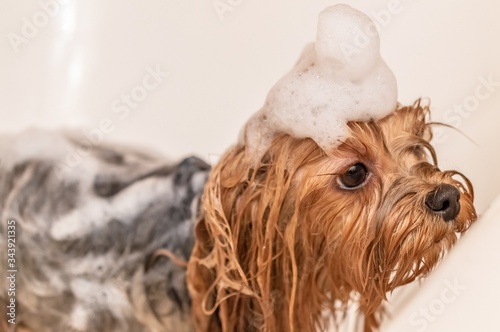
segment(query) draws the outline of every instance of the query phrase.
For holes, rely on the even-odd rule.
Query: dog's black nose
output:
[[[434,213],[442,216],[445,221],[449,221],[455,218],[459,214],[460,210],[460,193],[455,186],[447,184],[443,184],[438,186],[435,190],[429,193],[426,198],[425,202],[428,208]]]

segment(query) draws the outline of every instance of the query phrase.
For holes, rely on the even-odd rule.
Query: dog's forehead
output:
[[[344,162],[344,168],[358,161],[374,165],[378,168],[388,170],[394,167],[400,168],[402,166],[412,167],[415,163],[423,161],[430,161],[422,145],[427,146],[431,136],[430,129],[426,121],[426,110],[421,108],[406,107],[398,109],[390,115],[378,121],[364,122],[352,122],[349,126],[352,134],[342,143],[334,154],[339,163]]]

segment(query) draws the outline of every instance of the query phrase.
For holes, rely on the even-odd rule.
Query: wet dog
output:
[[[9,283],[2,283],[0,297],[2,308],[6,308],[11,298],[15,298],[15,325],[8,324],[3,313],[4,329],[25,328],[31,331],[310,331],[325,329],[332,314],[338,322],[349,301],[357,301],[367,330],[376,329],[381,318],[387,293],[428,273],[475,219],[472,185],[457,171],[440,171],[431,143],[431,127],[428,121],[429,109],[418,101],[412,106],[402,107],[379,121],[349,123],[350,134],[337,148],[326,153],[312,139],[299,139],[279,134],[257,162],[243,143],[230,148],[213,169],[195,156],[176,164],[142,152],[114,146],[91,146],[72,136],[34,131],[3,140],[0,147],[1,271],[8,271],[8,258],[16,269],[15,296],[9,296]],[[15,225],[15,251],[6,252],[9,221]]]

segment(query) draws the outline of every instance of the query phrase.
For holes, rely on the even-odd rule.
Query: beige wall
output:
[[[28,126],[58,127],[63,126],[87,127],[109,140],[148,146],[175,158],[194,153],[213,161],[235,140],[244,121],[261,106],[268,90],[293,64],[305,44],[314,39],[317,13],[335,1],[298,1],[282,0],[268,1],[220,0],[184,1],[154,0],[150,1],[112,0],[61,1],[51,0],[0,0],[0,132],[15,131]],[[432,119],[455,125],[464,135],[446,129],[437,145],[442,168],[456,168],[468,175],[475,185],[478,211],[483,212],[500,192],[500,68],[499,1],[413,0],[386,1],[354,0],[347,3],[368,13],[380,26],[383,56],[398,78],[400,101],[406,104],[421,96],[431,97],[434,111]],[[477,251],[472,243],[470,250],[476,253],[477,260],[499,260],[495,253]],[[121,99],[123,94],[135,93],[141,101],[127,106]],[[224,2],[227,11],[220,13],[213,6]],[[44,14],[41,4],[48,4],[50,15]],[[488,232],[488,226],[484,223],[482,230]],[[161,73],[150,76],[155,69]],[[495,84],[484,84],[491,79]]]

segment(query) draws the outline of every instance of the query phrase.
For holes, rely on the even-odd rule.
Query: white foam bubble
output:
[[[269,92],[264,106],[252,116],[243,130],[241,138],[253,154],[258,156],[265,151],[275,135],[279,133],[285,133],[297,138],[311,138],[327,153],[339,145],[348,133],[347,121],[364,121],[380,119],[395,110],[397,103],[397,86],[395,77],[381,57],[379,47],[379,37],[374,24],[368,16],[346,5],[336,5],[327,8],[320,13],[316,41],[306,46],[294,68],[281,79]]]

